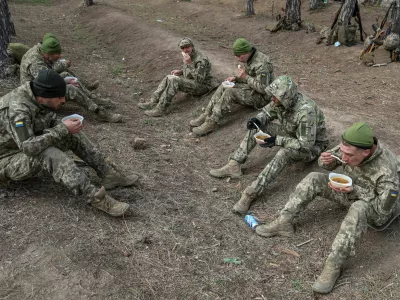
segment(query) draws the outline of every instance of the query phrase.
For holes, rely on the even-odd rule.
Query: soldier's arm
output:
[[[299,112],[297,123],[296,138],[281,136],[277,135],[275,143],[278,145],[288,149],[299,150],[303,149],[308,150],[315,144],[316,138],[317,123],[315,113],[313,110],[305,109]]]
[[[55,62],[52,67],[53,70],[60,74],[60,73],[68,71],[69,66],[68,65],[66,61],[61,61],[59,60]]]
[[[272,82],[273,78],[273,71],[272,64],[268,62],[265,62],[256,72],[256,77],[252,77],[248,75],[247,75],[245,79],[250,88],[256,91],[261,94],[266,94],[265,88]]]
[[[52,128],[46,129],[42,135],[36,136],[34,134],[32,121],[32,117],[28,108],[22,105],[15,107],[9,109],[9,130],[20,150],[28,156],[35,156],[39,154],[49,147],[54,145],[68,135],[68,129],[62,122]]]
[[[272,102],[270,102],[270,103],[263,107],[261,111],[257,114],[256,118],[260,120],[261,122],[261,124],[265,124],[270,121],[277,119],[277,113],[275,108],[275,104]]]
[[[331,171],[342,165],[342,163],[335,159],[332,163],[328,164],[324,164],[321,160],[320,156],[318,159],[318,164],[320,167],[325,169]],[[333,154],[336,156],[341,157],[340,147],[338,146],[337,146],[325,152],[328,152]]]
[[[36,78],[41,70],[46,70],[50,68],[43,62],[41,61],[36,61],[29,65],[28,69],[30,74],[35,78]]]
[[[189,69],[192,76],[196,82],[203,83],[207,76],[210,72],[211,68],[211,65],[208,60],[204,59],[203,59],[193,64],[194,63],[187,65]]]

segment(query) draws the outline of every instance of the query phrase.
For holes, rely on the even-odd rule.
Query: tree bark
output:
[[[246,16],[248,16],[255,15],[254,8],[254,0],[246,0]]]
[[[391,26],[391,32],[394,33],[400,34],[400,0],[395,0],[393,6],[392,5],[391,18],[392,23]]]
[[[295,31],[300,29],[301,21],[301,9],[300,11],[301,5],[301,1],[299,0],[287,0],[286,5],[286,17],[285,24],[286,22],[286,27],[290,27],[290,29],[295,30]]]
[[[310,10],[314,10],[320,7],[322,7],[323,2],[324,4],[323,0],[310,0]]]
[[[7,51],[7,47],[10,41],[12,36],[15,35],[15,28],[13,23],[11,19],[11,15],[9,9],[8,4],[6,0],[0,0],[0,57],[0,77],[5,77],[5,70],[9,62]]]
[[[338,19],[338,24],[349,24],[354,11],[355,7],[356,0],[346,0],[343,6]]]
[[[94,5],[94,1],[93,3],[94,0],[84,0],[86,6],[89,6]]]

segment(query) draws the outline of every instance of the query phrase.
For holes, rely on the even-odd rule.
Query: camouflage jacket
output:
[[[53,64],[45,60],[42,53],[40,49],[40,44],[33,47],[26,52],[22,58],[20,66],[20,78],[21,84],[31,81],[37,76],[40,70],[47,69],[52,69],[58,73],[60,73],[68,70],[68,64],[65,62],[58,61]]]
[[[281,130],[287,134],[284,136],[278,135],[275,140],[276,145],[289,149],[304,151],[310,150],[314,145],[318,145],[324,150],[328,143],[326,131],[324,114],[313,100],[306,96],[298,92],[296,96],[290,99],[291,105],[286,108],[283,106],[276,106],[274,102],[271,102],[263,108],[261,112],[256,117],[264,124],[277,119],[281,125]]]
[[[184,63],[181,71],[182,71],[183,76],[187,79],[195,80],[197,82],[205,85],[210,86],[212,81],[211,69],[212,67],[210,62],[208,58],[198,50],[193,49],[193,50],[190,56],[193,63],[189,64]]]
[[[352,167],[344,163],[344,164],[336,160],[328,165],[323,164],[320,159],[318,161],[319,165],[324,168],[331,171],[341,166],[343,167],[343,174],[347,175],[352,178],[354,190],[349,195],[349,199],[362,200],[370,203],[375,212],[379,215],[387,216],[391,214],[394,208],[395,201],[398,199],[399,185],[399,177],[400,165],[395,155],[380,142],[376,141],[377,145],[375,152],[371,156],[356,167]],[[339,157],[343,157],[339,145],[328,151],[329,152]]]
[[[47,148],[53,145],[58,141],[69,134],[66,126],[62,123],[56,121],[56,113],[45,107],[37,103],[35,98],[31,90],[30,83],[25,83],[4,96],[0,100],[0,159],[21,151],[29,156],[35,156],[39,154]]]
[[[253,48],[253,55],[249,57],[249,60],[245,63],[240,64],[244,69],[247,75],[245,78],[235,77],[235,82],[240,83],[246,83],[250,89],[265,96],[269,98],[270,97],[264,89],[274,80],[273,67],[269,59],[269,57],[257,50],[258,49]]]

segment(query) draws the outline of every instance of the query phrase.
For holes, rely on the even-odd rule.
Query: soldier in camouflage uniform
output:
[[[6,184],[10,181],[20,181],[34,176],[45,170],[51,174],[56,182],[62,182],[72,193],[85,196],[91,205],[113,216],[123,215],[129,207],[127,203],[118,202],[105,193],[105,188],[110,189],[120,186],[129,186],[137,183],[138,179],[136,175],[127,176],[118,171],[112,164],[108,162],[81,131],[83,124],[77,119],[68,119],[62,122],[56,121],[56,113],[51,109],[59,109],[65,101],[66,84],[63,78],[52,69],[40,71],[36,78],[31,82],[26,83],[0,98],[0,183]],[[95,188],[83,171],[79,169],[64,151],[72,151],[96,171],[103,180],[101,189]]]
[[[345,207],[349,208],[348,212],[332,245],[332,250],[327,259],[322,273],[317,279],[313,286],[314,291],[320,293],[328,293],[332,290],[337,279],[340,275],[340,268],[348,257],[355,254],[355,243],[357,239],[367,228],[367,224],[380,226],[387,222],[392,215],[397,205],[399,188],[399,179],[398,175],[399,165],[395,155],[378,141],[373,135],[372,130],[366,123],[359,122],[347,129],[343,135],[341,144],[330,150],[322,153],[319,159],[319,165],[328,170],[333,170],[339,167],[343,167],[343,174],[347,175],[352,178],[353,185],[341,188],[333,187],[329,180],[328,174],[312,172],[299,183],[281,212],[279,217],[269,224],[256,227],[256,232],[262,236],[269,237],[277,235],[290,236],[295,232],[292,223],[294,218],[311,202],[317,197],[324,197]],[[331,154],[341,157],[343,163],[335,159]]]
[[[159,117],[165,115],[169,109],[173,98],[180,91],[193,95],[205,95],[211,88],[212,83],[211,68],[211,64],[208,58],[198,50],[194,48],[194,44],[190,38],[185,37],[179,42],[179,46],[182,50],[183,60],[184,64],[181,70],[174,70],[162,80],[155,92],[153,94],[149,102],[139,103],[138,107],[142,109],[152,109],[145,111],[145,115],[153,117]]]
[[[98,87],[98,82],[92,85],[83,83],[81,79],[75,82],[73,74],[67,69],[71,66],[71,61],[63,59],[60,59],[61,55],[61,46],[59,41],[52,33],[47,33],[43,38],[42,43],[37,44],[26,52],[22,58],[20,69],[20,76],[21,84],[31,81],[37,76],[40,70],[47,69],[52,69],[61,75],[67,81],[67,89],[66,100],[69,101],[75,102],[87,110],[96,114],[99,121],[110,122],[114,123],[122,121],[122,116],[119,114],[115,114],[108,111],[105,106],[111,106],[115,105],[112,101],[100,98],[90,91]]]
[[[248,41],[243,38],[238,38],[233,45],[233,53],[241,64],[238,68],[239,76],[228,77],[226,80],[227,81],[236,83],[234,87],[225,87],[222,83],[213,95],[203,114],[197,118],[190,121],[190,125],[194,127],[191,131],[198,136],[204,135],[216,129],[220,121],[225,114],[230,111],[233,103],[237,103],[243,105],[253,107],[257,109],[262,108],[270,102],[272,96],[264,89],[274,80],[273,68],[268,57],[253,47]]]
[[[277,146],[281,147],[274,157],[263,170],[255,181],[243,191],[241,198],[233,208],[234,212],[241,214],[246,214],[252,201],[260,195],[266,185],[276,179],[282,170],[288,165],[298,161],[304,161],[308,162],[316,159],[323,150],[327,148],[328,141],[326,136],[325,121],[324,115],[315,102],[306,96],[298,92],[296,84],[287,76],[279,76],[271,85],[266,88],[266,93],[273,95],[272,102],[265,106],[256,118],[250,118],[246,126],[249,130],[239,147],[230,159],[228,164],[219,169],[214,169],[210,171],[211,175],[218,178],[227,177],[241,177],[241,164],[245,163],[248,156],[257,143],[254,136],[258,130],[256,126],[272,136],[265,139],[262,147],[269,147]],[[271,122],[278,119],[279,124]]]

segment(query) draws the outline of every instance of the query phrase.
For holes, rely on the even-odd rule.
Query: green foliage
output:
[[[114,67],[112,71],[112,73],[114,76],[118,76],[121,75],[122,69],[123,68],[119,65],[118,65]]]
[[[302,284],[300,280],[296,279],[295,280],[291,280],[291,283],[294,288],[299,291],[300,290],[302,289]]]

